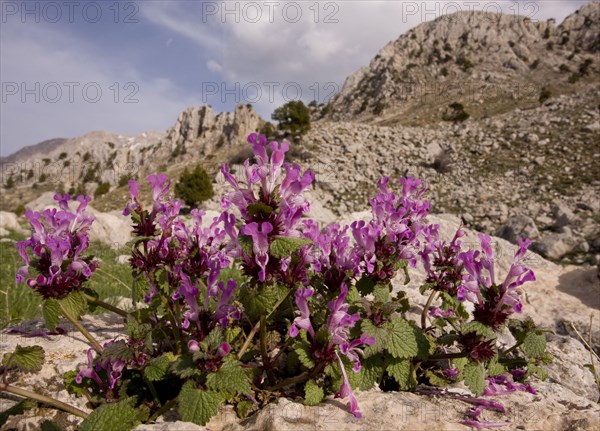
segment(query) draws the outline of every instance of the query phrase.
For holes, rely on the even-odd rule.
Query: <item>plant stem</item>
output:
[[[168,401],[158,410],[146,421],[146,425],[154,421],[174,406],[177,402],[177,397]]]
[[[245,341],[237,356],[237,358],[239,361],[247,349],[253,338],[256,333],[260,327],[260,319],[254,326]],[[285,300],[289,295],[289,291],[274,307],[265,318],[265,322]]]
[[[61,312],[66,319],[70,321],[77,330],[88,340],[90,344],[97,352],[97,353],[101,353],[103,349],[99,343],[87,330],[87,329],[73,317],[60,301],[57,301],[59,305]]]
[[[468,353],[466,352],[457,352],[455,353],[449,353],[434,355],[429,356],[428,360],[434,360],[453,359],[467,357],[468,357]]]
[[[89,414],[75,407],[52,398],[42,395],[38,393],[16,387],[12,386],[13,385],[0,384],[0,391],[4,391],[10,393],[23,397],[32,399],[80,417],[86,419]]]
[[[502,353],[503,356],[506,355],[514,350],[521,345],[522,345],[522,342],[517,342],[517,343]]]
[[[105,302],[93,297],[93,296],[83,293],[83,295],[88,302],[105,309],[113,312],[125,318],[129,315],[127,312],[117,307]]]
[[[271,365],[267,351],[266,340],[266,316],[261,316],[260,321],[260,343],[261,355],[263,363],[263,368],[266,372],[270,384],[273,385],[275,384],[275,377],[271,369]]]
[[[421,315],[421,325],[422,329],[425,329],[426,325],[427,312],[431,304],[437,295],[437,291],[433,291],[430,295],[425,305]]]
[[[176,343],[176,352],[179,356],[182,350],[181,340],[179,332],[179,327],[177,326],[177,322],[167,299],[161,294],[161,299],[165,307],[168,318],[171,323],[172,330]]]
[[[281,388],[295,384],[302,383],[308,380],[318,373],[324,368],[324,364],[319,364],[309,372],[305,372],[301,374],[287,379],[282,381],[274,386],[268,388],[268,391],[272,392]]]

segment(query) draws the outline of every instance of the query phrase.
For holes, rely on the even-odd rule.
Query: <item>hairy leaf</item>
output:
[[[368,319],[364,319],[361,323],[361,329],[364,334],[371,336],[375,338],[375,343],[371,346],[365,347],[364,352],[365,357],[371,356],[382,351],[387,345],[389,335],[388,326],[378,327],[374,323]]]
[[[463,374],[465,383],[473,393],[477,396],[481,395],[485,388],[485,371],[482,365],[474,362],[470,362],[464,367]]]
[[[389,337],[387,341],[387,349],[394,358],[408,358],[416,356],[419,352],[419,348],[415,334],[415,332],[410,324],[406,320],[398,318],[387,324],[389,328]]]
[[[8,420],[9,417],[15,415],[22,415],[26,411],[36,406],[37,403],[34,401],[29,399],[25,399],[20,402],[16,404],[4,411],[0,412],[0,426],[4,425]]]
[[[536,358],[542,356],[545,351],[546,345],[546,341],[545,334],[540,331],[533,331],[527,333],[520,348],[528,357],[532,358]]]
[[[135,396],[115,403],[105,404],[93,411],[80,425],[80,431],[99,431],[103,430],[120,431],[128,431],[132,429],[136,426],[141,423],[140,410],[134,407]]]
[[[153,359],[147,363],[143,371],[146,378],[150,381],[155,381],[162,380],[167,377],[168,373],[171,363],[175,361],[175,356],[170,352],[166,353]]]
[[[314,380],[310,380],[306,382],[304,389],[305,391],[304,404],[309,406],[313,406],[319,404],[323,400],[324,396],[324,392],[322,388],[318,386]]]
[[[217,413],[219,408],[224,401],[222,397],[218,392],[196,389],[193,381],[188,381],[183,386],[178,396],[179,406],[178,411],[183,421],[192,422],[200,425],[204,425]]]
[[[357,375],[359,379],[358,384],[358,388],[365,391],[372,389],[375,384],[380,385],[384,372],[384,360],[381,355],[377,355],[362,360],[360,372]]]
[[[219,370],[215,373],[211,373],[207,377],[206,383],[208,388],[218,391],[226,391],[235,394],[250,394],[250,379],[241,366],[241,363],[236,360],[226,360],[221,366]]]
[[[495,338],[496,335],[491,327],[476,321],[473,321],[466,323],[462,326],[461,330],[463,334],[471,332],[475,332],[475,333],[484,337],[488,339]]]
[[[26,346],[24,347],[17,345],[13,353],[7,353],[3,355],[2,365],[5,366],[15,367],[21,371],[26,372],[39,372],[43,366],[45,355],[43,348],[39,346]]]
[[[314,360],[310,351],[310,347],[306,341],[302,341],[294,344],[294,350],[296,353],[301,364],[307,368],[311,368],[315,366]]]
[[[50,330],[54,330],[58,326],[60,318],[60,310],[58,302],[54,299],[48,299],[43,302],[42,307],[42,313],[45,323],[46,327]]]
[[[87,391],[86,386],[83,381],[82,384],[78,384],[75,380],[79,372],[73,370],[63,373],[63,379],[65,387],[68,393],[78,396],[83,396]]]
[[[313,242],[307,238],[279,237],[274,239],[271,243],[269,247],[269,251],[272,256],[279,259],[287,257],[291,255],[302,247]]]
[[[261,316],[270,314],[277,303],[288,293],[287,289],[278,285],[271,284],[261,286],[256,290],[244,287],[240,291],[240,300],[243,305],[247,315],[249,316],[252,321],[257,321]]]
[[[405,391],[416,387],[417,381],[410,359],[404,359],[390,358],[386,367],[387,373],[394,378],[399,385],[401,390]]]
[[[76,291],[59,300],[59,301],[63,308],[68,312],[70,316],[78,320],[82,314],[86,311],[87,307],[87,302],[84,296],[80,292]]]

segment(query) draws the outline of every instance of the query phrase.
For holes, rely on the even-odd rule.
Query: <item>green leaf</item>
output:
[[[305,397],[304,404],[309,406],[313,406],[319,404],[323,400],[324,396],[324,392],[322,388],[318,386],[314,380],[310,380],[306,382],[304,389],[305,391]]]
[[[426,360],[435,350],[436,346],[435,339],[431,336],[429,336],[423,333],[420,328],[413,326],[413,329],[418,348],[417,357],[422,360]]]
[[[399,271],[397,270],[402,269],[404,273],[405,277],[404,283],[405,285],[409,283],[410,281],[410,277],[408,271],[408,261],[403,259],[396,262],[394,266],[394,270]]]
[[[497,376],[503,374],[507,371],[507,368],[503,365],[498,362],[498,358],[494,357],[489,363],[487,367],[489,376]]]
[[[382,303],[384,304],[389,302],[390,300],[390,290],[388,286],[386,285],[376,284],[373,290],[374,300],[375,303]]]
[[[250,401],[244,400],[245,401],[240,401],[236,406],[235,408],[237,415],[240,419],[243,419],[247,417],[252,410],[254,404]]]
[[[209,351],[217,350],[220,346],[225,340],[222,327],[217,326],[207,335],[203,341],[203,343],[207,343]]]
[[[60,308],[58,302],[54,299],[48,299],[43,302],[42,309],[42,313],[45,323],[46,327],[50,330],[54,330],[58,326],[60,317]]]
[[[60,303],[69,314],[69,315],[75,319],[79,319],[82,314],[86,311],[87,307],[87,302],[85,298],[81,293],[76,291],[71,293],[63,298],[59,300]]]
[[[36,406],[38,404],[34,401],[29,399],[24,399],[24,400],[1,412],[0,413],[0,426],[4,425],[8,420],[9,417],[13,415],[21,415],[26,411]]]
[[[436,386],[441,387],[445,387],[449,384],[449,380],[441,376],[436,374],[430,370],[426,370],[425,374],[428,379],[430,384]]]
[[[269,251],[272,256],[279,259],[284,258],[290,256],[302,247],[313,242],[307,238],[283,237],[276,237],[271,243],[269,247]]]
[[[12,353],[7,353],[3,355],[2,365],[5,366],[15,367],[21,371],[26,372],[39,372],[42,368],[45,356],[43,348],[39,346],[29,346],[23,347],[17,344],[15,351]]]
[[[119,360],[123,360],[127,362],[133,358],[133,353],[125,340],[118,340],[104,348],[101,354],[102,359]]]
[[[117,431],[129,431],[141,423],[140,416],[140,411],[134,407],[135,397],[131,397],[115,403],[105,404],[93,411],[81,424],[79,430],[82,431],[102,431],[106,430]]]
[[[147,363],[143,371],[145,377],[150,381],[157,381],[165,379],[167,377],[170,366],[175,360],[175,356],[171,352],[167,352],[160,356],[153,359]]]
[[[389,337],[387,341],[387,350],[394,358],[408,358],[416,356],[419,351],[417,340],[415,333],[411,325],[406,320],[398,318],[387,324],[389,331]]]
[[[41,431],[64,431],[64,429],[57,424],[51,421],[47,420],[45,420],[41,425]]]
[[[474,395],[478,396],[482,394],[485,388],[485,371],[482,364],[480,364],[473,362],[469,362],[465,367],[463,371],[464,382],[474,394]]]
[[[410,360],[408,359],[404,359],[390,358],[387,365],[386,370],[389,375],[394,378],[399,385],[401,390],[405,391],[410,390],[417,386],[416,376]]]
[[[536,358],[542,356],[545,351],[546,345],[546,341],[545,334],[540,331],[535,331],[531,332],[528,332],[525,336],[523,343],[520,347],[524,354],[531,358]]]
[[[73,370],[63,373],[63,379],[65,387],[68,393],[78,396],[82,396],[87,392],[86,385],[82,384],[78,384],[75,380],[79,372]]]
[[[240,235],[238,238],[238,242],[245,256],[252,256],[253,254],[253,241],[251,236],[245,235]]]
[[[456,358],[452,360],[453,363],[459,370],[461,372],[463,371],[468,362],[468,360],[466,357],[462,357],[460,358]]]
[[[540,380],[545,380],[548,376],[548,372],[543,368],[536,365],[530,362],[527,366],[527,370],[526,377],[533,375],[537,376]]]
[[[384,366],[384,360],[381,355],[377,355],[361,360],[361,368],[358,374],[358,388],[365,391],[373,389],[374,385],[379,385],[383,377],[385,367]]]
[[[364,296],[373,293],[374,287],[375,287],[375,283],[371,278],[364,276],[361,279],[356,282],[356,287],[359,292]]]
[[[203,426],[218,412],[219,408],[223,402],[223,398],[218,392],[196,389],[193,381],[188,381],[183,386],[178,397],[179,404],[178,411],[183,421],[191,422]]]
[[[146,334],[152,330],[152,326],[147,323],[140,323],[133,315],[128,315],[125,325],[125,328],[129,337],[134,340],[140,340],[145,338]]]
[[[315,364],[310,351],[310,348],[307,342],[301,341],[303,342],[298,342],[294,344],[294,350],[296,353],[301,364],[307,368],[314,368]]]
[[[241,328],[237,326],[230,326],[226,328],[225,333],[225,341],[230,344],[234,341],[241,332]]]
[[[171,371],[175,374],[184,379],[187,379],[192,377],[199,376],[202,374],[198,368],[191,354],[184,354],[176,359],[175,361],[171,366]]]
[[[419,287],[419,292],[424,295],[428,290],[433,288],[435,285],[435,283],[425,283]]]
[[[226,391],[235,394],[250,394],[250,379],[241,366],[240,362],[236,360],[226,360],[216,373],[212,373],[207,376],[206,384],[208,388],[218,391]]]
[[[476,321],[473,321],[466,323],[462,326],[461,331],[464,334],[471,332],[475,332],[475,333],[484,337],[487,339],[491,339],[496,337],[496,335],[491,327]]]
[[[240,301],[243,305],[246,313],[252,321],[257,321],[262,315],[269,315],[277,303],[285,297],[288,293],[288,291],[285,287],[274,284],[260,285],[257,290],[247,287],[242,287],[240,290]]]
[[[268,215],[272,214],[273,210],[273,208],[261,202],[257,202],[247,206],[247,211],[248,215],[252,218],[254,218],[258,215]]]
[[[361,327],[362,333],[375,338],[375,343],[371,346],[367,346],[364,350],[364,354],[365,358],[373,355],[380,352],[387,346],[387,342],[389,335],[388,329],[386,326],[382,327],[377,327],[371,320],[365,319],[361,321]]]

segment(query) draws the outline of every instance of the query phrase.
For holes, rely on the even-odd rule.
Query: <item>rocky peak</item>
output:
[[[600,4],[595,2],[586,5],[566,19],[558,28],[553,21],[535,22],[526,17],[484,12],[462,12],[443,16],[415,27],[381,49],[369,64],[348,77],[341,91],[331,101],[329,119],[337,120],[352,119],[379,124],[421,125],[440,121],[450,103],[461,102],[472,116],[480,118],[505,112],[515,107],[529,107],[537,104],[542,86],[549,82],[560,84],[562,92],[574,90],[576,81],[591,80],[598,66],[593,59],[600,46]],[[581,73],[582,64],[592,59],[585,72]]]
[[[166,141],[174,152],[178,148],[186,151],[190,150],[195,153],[204,154],[210,153],[226,144],[231,145],[244,141],[247,135],[256,130],[262,125],[263,121],[250,104],[246,105],[238,105],[234,112],[223,112],[215,115],[210,105],[188,107],[179,116],[174,126],[167,131]]]

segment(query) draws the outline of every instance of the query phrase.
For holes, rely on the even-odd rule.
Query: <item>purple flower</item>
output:
[[[343,363],[340,357],[336,352],[337,359],[341,370],[343,381],[339,391],[335,396],[335,398],[343,398],[341,399],[349,398],[349,401],[347,405],[349,412],[353,414],[357,418],[362,418],[362,414],[359,410],[358,402],[352,390],[352,388],[349,382],[345,368]]]
[[[260,225],[255,222],[253,222],[243,227],[241,233],[252,237],[253,241],[253,250],[256,263],[261,269],[259,273],[259,281],[264,282],[266,278],[266,266],[269,260],[268,252],[269,248],[268,234],[273,231],[273,227],[270,222],[265,222]]]
[[[430,307],[429,314],[431,317],[444,318],[455,318],[456,316],[455,312],[453,309],[443,310],[438,307]]]
[[[80,196],[76,200],[80,202],[74,213],[68,207],[69,196],[57,194],[53,197],[58,203],[60,209],[46,209],[42,213],[26,210],[26,216],[30,221],[34,231],[29,239],[17,242],[16,248],[26,264],[18,269],[15,280],[19,283],[24,282],[45,298],[61,298],[73,291],[81,289],[83,283],[87,281],[98,265],[98,261],[89,256],[82,256],[89,245],[88,233],[94,219],[92,215],[86,212],[86,208],[91,198]],[[34,276],[27,278],[30,274],[30,268],[35,271]]]
[[[520,297],[521,292],[519,287],[526,282],[535,280],[535,276],[532,270],[522,264],[527,248],[531,244],[529,240],[524,241],[519,238],[519,248],[516,253],[513,262],[505,279],[501,284],[496,284],[492,249],[490,243],[490,237],[483,234],[478,234],[483,252],[471,251],[461,253],[459,257],[465,270],[461,286],[456,293],[459,301],[469,301],[475,304],[473,315],[476,320],[497,329],[504,324],[512,313],[520,313],[522,309]]]
[[[241,312],[238,307],[234,306],[230,302],[237,284],[232,278],[227,283],[226,288],[224,282],[219,282],[218,287],[220,294],[217,304],[214,319],[216,321],[223,327],[227,327],[231,319],[232,320],[239,320],[241,317]]]
[[[306,330],[314,340],[315,333],[310,320],[310,313],[307,302],[308,298],[312,297],[314,292],[312,288],[300,288],[295,293],[295,301],[299,310],[297,312],[299,316],[295,318],[289,330],[290,337],[295,338],[298,334],[300,329]]]

